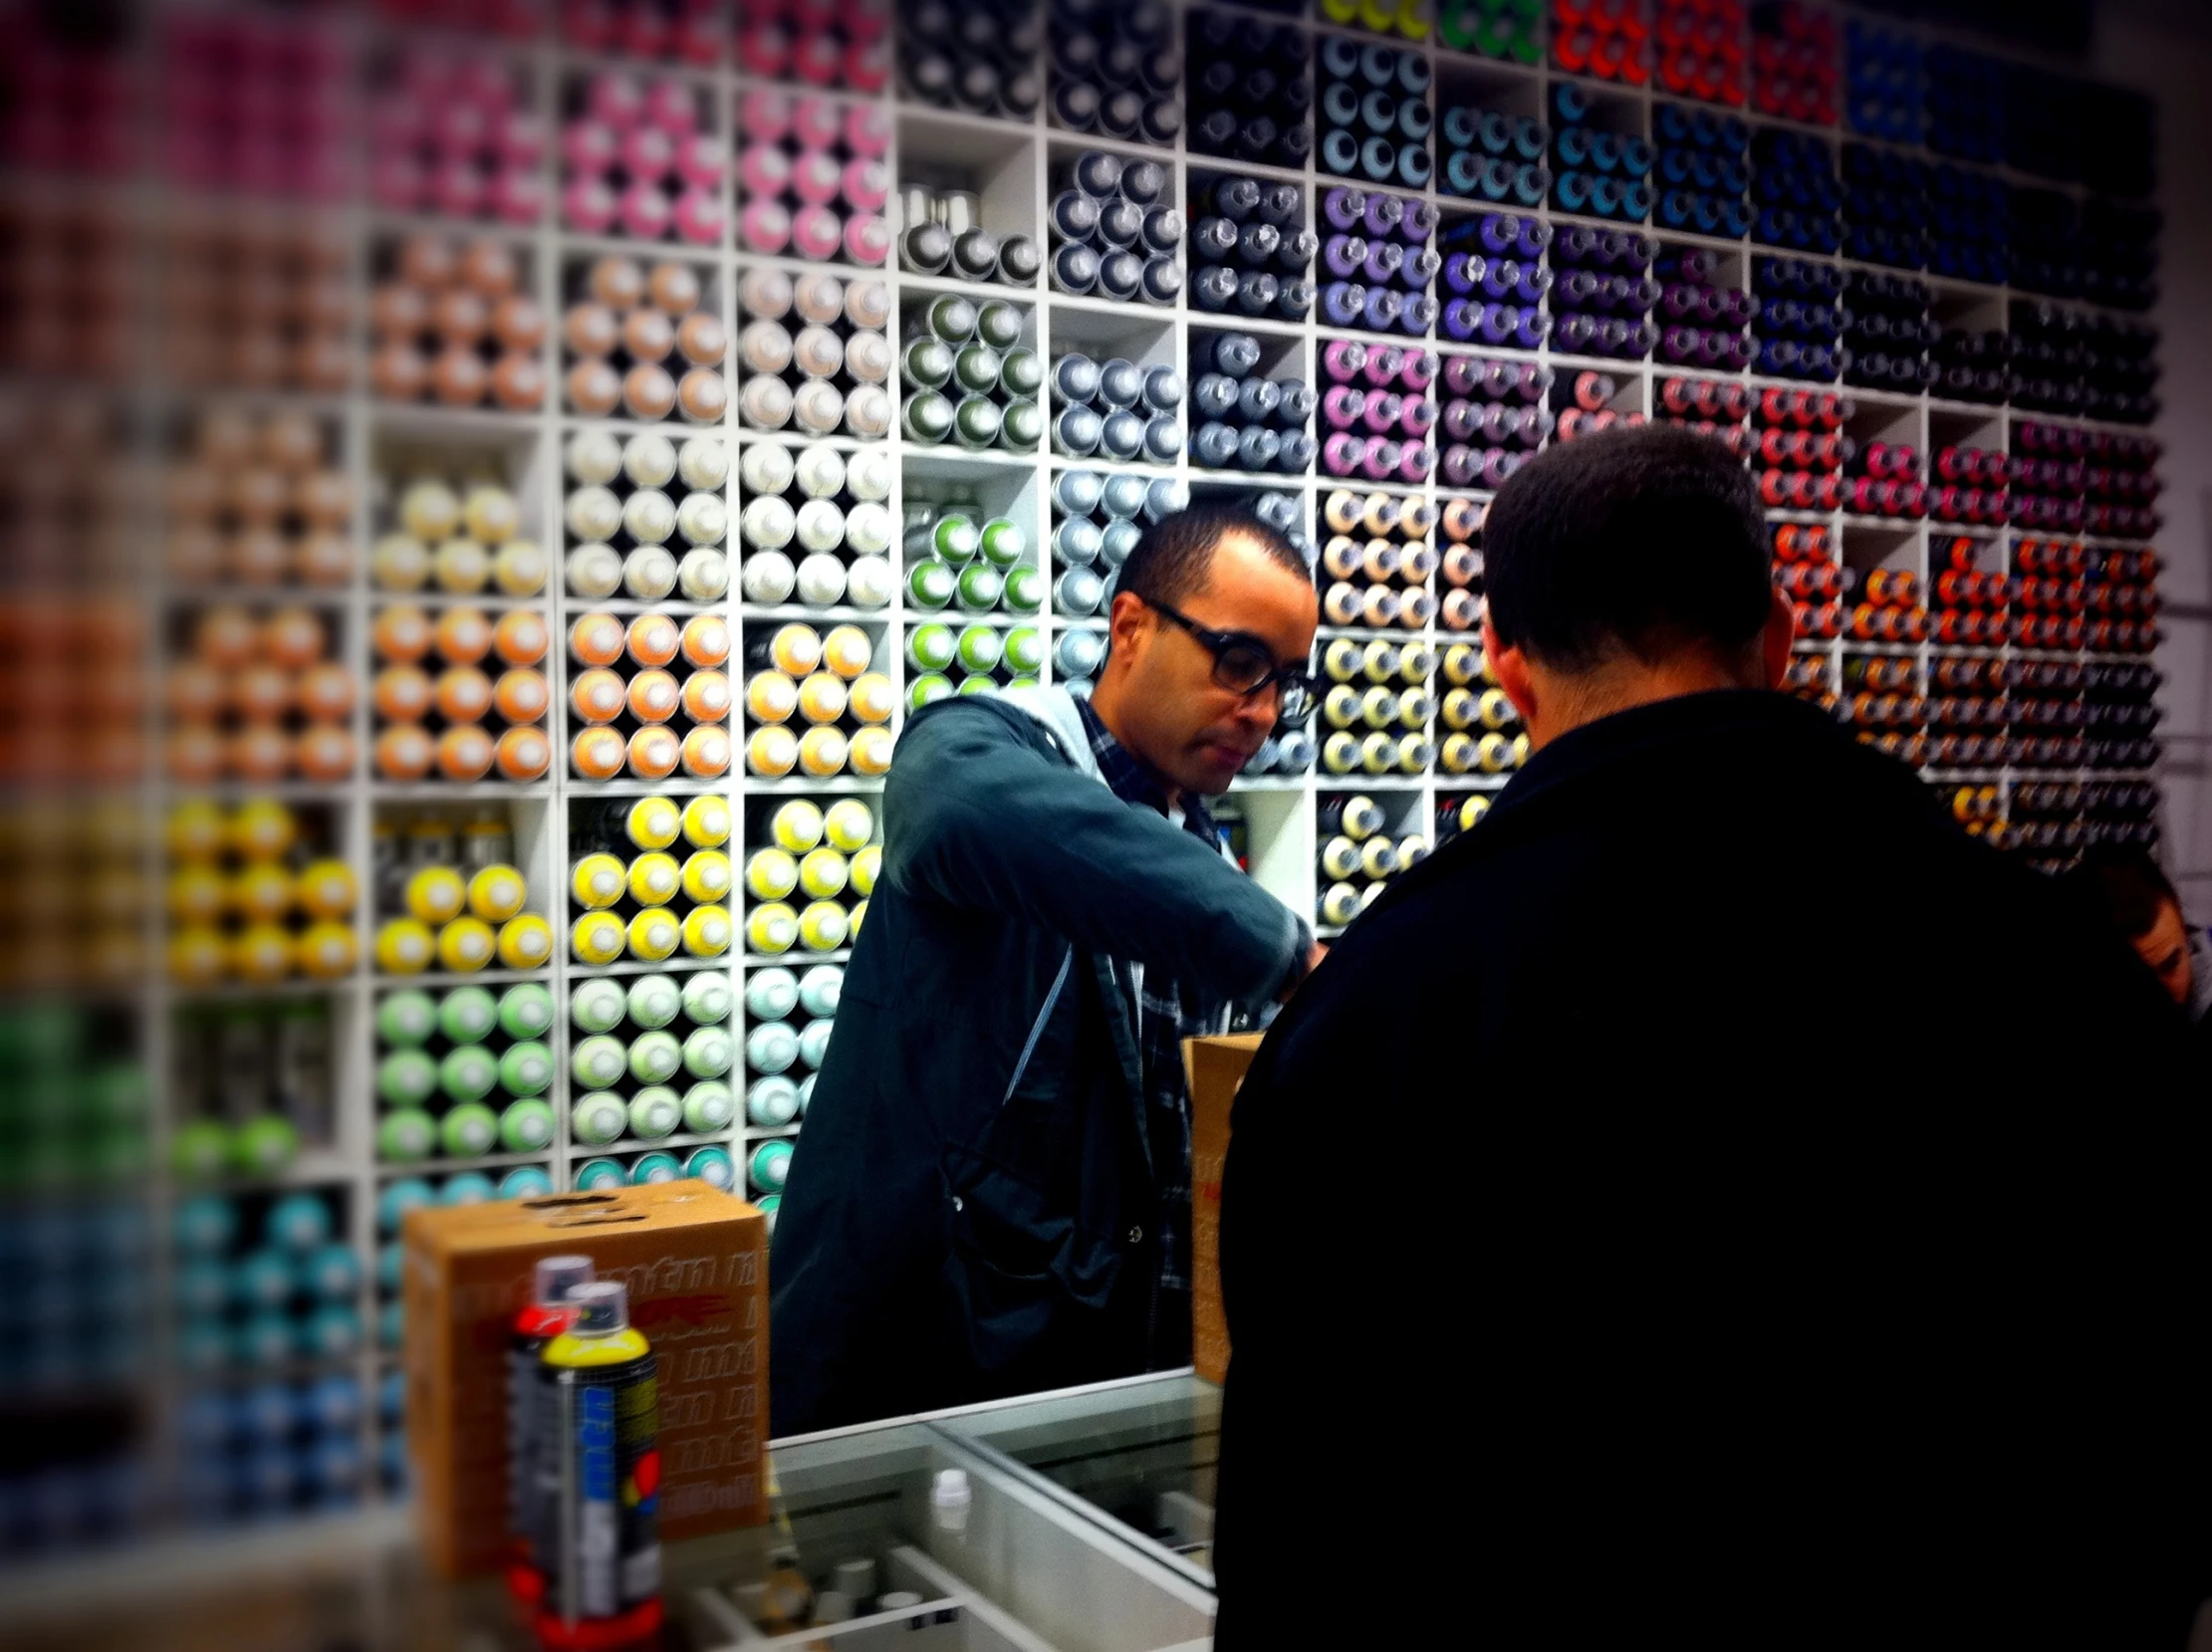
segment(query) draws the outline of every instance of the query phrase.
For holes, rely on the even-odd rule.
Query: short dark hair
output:
[[[1685,428],[1651,425],[1610,430],[1545,451],[1502,484],[1489,508],[1481,537],[1488,615],[1499,639],[1560,670],[1588,671],[1626,651],[1647,665],[1698,646],[1737,654],[1761,634],[1772,604],[1770,557],[1758,495],[1748,470],[1722,444]]]
[[[1258,544],[1270,559],[1312,584],[1312,572],[1301,552],[1281,533],[1248,510],[1229,506],[1199,505],[1165,516],[1145,528],[1119,571],[1114,590],[1133,593],[1148,602],[1177,606],[1205,586],[1215,551],[1226,537],[1242,536]]]
[[[2090,850],[2069,875],[2118,933],[2130,941],[2140,940],[2153,929],[2163,906],[2182,907],[2177,891],[2152,856],[2141,848],[2106,846]]]

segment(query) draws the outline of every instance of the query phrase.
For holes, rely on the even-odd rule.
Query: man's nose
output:
[[[1279,718],[1281,699],[1281,684],[1271,682],[1266,687],[1244,698],[1238,708],[1238,721],[1265,731],[1271,730]]]

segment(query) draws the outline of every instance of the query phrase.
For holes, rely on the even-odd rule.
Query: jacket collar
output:
[[[1080,771],[1099,779],[1099,765],[1074,696],[1061,686],[1042,686],[1004,689],[991,698],[1018,711],[1045,730],[1065,758]]]
[[[1478,827],[1457,834],[1410,871],[1395,879],[1367,916],[1418,898],[1431,884],[1456,876],[1459,868],[1486,859],[1534,816],[1533,833],[1547,830],[1540,814],[1544,802],[1607,771],[1656,763],[1678,773],[1700,768],[1708,751],[1740,753],[1742,739],[1759,740],[1776,735],[1830,740],[1852,752],[1858,749],[1821,709],[1778,691],[1720,690],[1670,698],[1606,716],[1566,734],[1535,755],[1507,784]]]
[[[1772,690],[1726,689],[1672,697],[1607,715],[1564,734],[1532,757],[1497,797],[1492,814],[1526,808],[1554,791],[1622,761],[1652,757],[1687,744],[1703,750],[1709,742],[1755,738],[1772,733],[1816,730],[1833,739],[1839,734],[1830,715],[1797,697]]]

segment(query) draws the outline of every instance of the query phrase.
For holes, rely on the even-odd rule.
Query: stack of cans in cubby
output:
[[[2091,196],[2082,207],[2082,237],[2079,249],[2082,297],[2107,307],[2138,312],[2150,309],[2157,300],[2157,240],[2163,220],[2155,207]]]
[[[1705,249],[1687,248],[1663,252],[1654,268],[1662,285],[1657,313],[1662,327],[1656,356],[1666,362],[1718,371],[1742,371],[1749,367],[1757,352],[1745,331],[1757,307],[1748,292],[1718,284],[1718,255]]]
[[[1438,38],[1447,50],[1535,65],[1543,53],[1543,0],[1458,0],[1444,9],[1435,26]]]
[[[1324,38],[1318,56],[1321,121],[1320,155],[1323,168],[1332,173],[1412,188],[1425,187],[1433,170],[1428,142],[1433,123],[1427,101],[1429,70],[1425,55],[1419,49],[1399,49],[1378,43],[1361,43],[1340,35]]]
[[[1250,334],[1193,334],[1191,402],[1197,424],[1191,438],[1190,455],[1194,464],[1213,469],[1274,470],[1301,474],[1311,467],[1318,445],[1309,430],[1318,395],[1300,379],[1271,379],[1260,372],[1261,346]]]
[[[1190,285],[1192,303],[1201,310],[1302,322],[1315,304],[1316,290],[1310,276],[1320,237],[1304,225],[1303,192],[1297,184],[1230,174],[1191,189],[1195,221],[1189,237],[1196,273]]]
[[[1921,112],[1921,50],[1918,41],[1902,31],[1852,19],[1844,24],[1845,71],[1844,102],[1846,123],[1853,132],[1901,143],[1913,143],[1919,139]]]
[[[1837,30],[1834,18],[1825,11],[1791,0],[1766,0],[1753,11],[1752,102],[1757,112],[1809,124],[1834,125],[1837,116]]]
[[[1867,144],[1846,143],[1843,155],[1844,235],[1842,252],[1850,259],[1911,269],[1922,268],[1926,262],[1929,172],[1926,163],[1904,154]]]
[[[1615,132],[1594,123],[1591,94],[1579,85],[1564,84],[1552,87],[1553,148],[1556,165],[1551,204],[1565,212],[1640,223],[1650,215],[1654,195],[1649,177],[1653,155],[1651,144],[1639,135]]]
[[[1188,489],[1174,480],[1071,467],[1055,475],[1051,500],[1055,523],[1052,542],[1054,611],[1065,621],[1102,620],[1100,628],[1079,624],[1063,627],[1053,649],[1053,671],[1056,681],[1080,690],[1086,687],[1105,659],[1106,640],[1102,618],[1111,597],[1113,579],[1147,525],[1186,506]]]
[[[1741,0],[1660,0],[1654,29],[1658,53],[1657,77],[1660,88],[1669,94],[1694,98],[1704,102],[1741,106],[1745,100],[1745,10]]]
[[[1196,152],[1292,169],[1302,169],[1314,145],[1311,118],[1313,98],[1307,37],[1298,28],[1194,8],[1188,24],[1189,75],[1187,97],[1190,117],[1189,147]]]
[[[1999,62],[1946,44],[1928,49],[1923,57],[1923,127],[1928,148],[1953,158],[1995,165],[2003,159],[2003,72]]]
[[[913,100],[969,114],[1026,122],[1042,103],[1042,84],[1035,65],[1045,37],[1041,10],[1029,0],[969,0],[958,8],[943,0],[908,0],[898,9],[901,81],[904,92]]]
[[[1655,110],[1657,222],[1667,228],[1732,239],[1748,235],[1753,218],[1747,197],[1751,171],[1745,157],[1750,129],[1737,118],[1663,103]]]
[[[1489,214],[1457,221],[1438,237],[1445,251],[1440,277],[1447,297],[1441,316],[1441,333],[1451,340],[1536,351],[1548,335],[1551,319],[1541,308],[1555,278],[1542,261],[1552,238],[1552,226],[1532,216]]]
[[[1553,428],[1554,418],[1545,403],[1554,378],[1552,368],[1541,363],[1454,354],[1445,356],[1441,375],[1445,400],[1441,423],[1445,448],[1439,470],[1443,484],[1454,487],[1495,489],[1540,447]]]
[[[1755,370],[1763,375],[1833,381],[1849,358],[1839,343],[1843,318],[1839,302],[1843,277],[1839,267],[1797,259],[1760,256],[1754,260],[1754,292],[1761,306],[1755,325],[1760,349]]]
[[[1652,51],[1651,31],[1642,0],[1553,0],[1552,42],[1554,63],[1565,72],[1635,86],[1648,84]]]
[[[1434,465],[1435,451],[1427,439],[1438,412],[1430,390],[1438,368],[1433,352],[1340,339],[1325,342],[1322,354],[1322,376],[1329,386],[1322,398],[1322,417],[1330,431],[1321,448],[1322,469],[1330,475],[1414,483],[1425,482]]]
[[[1431,202],[1350,186],[1326,189],[1320,209],[1326,232],[1320,251],[1328,281],[1321,294],[1322,319],[1330,326],[1421,335],[1430,331],[1439,309],[1428,289],[1442,261],[1432,241],[1438,214]]]
[[[1627,231],[1601,231],[1570,225],[1558,234],[1551,249],[1556,276],[1552,294],[1554,348],[1566,354],[1632,359],[1648,355],[1658,341],[1658,329],[1649,317],[1662,289],[1649,273],[1658,246],[1650,237]]]
[[[1105,150],[1086,150],[1067,168],[1050,208],[1049,222],[1054,249],[1049,268],[1054,289],[1073,295],[1097,294],[1121,303],[1138,299],[1154,305],[1172,305],[1180,292],[1183,278],[1174,258],[1185,235],[1183,217],[1172,205],[1172,179],[1167,167],[1147,159],[1128,160]]]
[[[1927,354],[1941,333],[1929,314],[1935,296],[1927,283],[1912,277],[1853,271],[1847,278],[1843,297],[1849,321],[1843,336],[1851,357],[1845,376],[1849,382],[1910,394],[1918,394],[1932,384],[1936,373]]]
[[[1552,174],[1545,162],[1550,146],[1550,132],[1538,118],[1456,106],[1443,116],[1442,128],[1446,150],[1440,185],[1445,191],[1474,199],[1529,209],[1542,205],[1551,189]]]
[[[1809,133],[1777,129],[1760,130],[1751,144],[1753,193],[1758,209],[1752,235],[1760,243],[1801,251],[1835,254],[1843,240],[1839,215],[1843,195],[1827,141]]]
[[[1050,19],[1051,111],[1056,124],[1080,132],[1100,131],[1118,140],[1171,147],[1182,126],[1182,111],[1177,97],[1182,61],[1171,40],[1172,14],[1161,4],[1112,7],[1100,0],[1054,0]]]
[[[1051,434],[1055,451],[1075,458],[1097,454],[1110,461],[1171,465],[1184,444],[1179,412],[1185,391],[1182,375],[1166,364],[1144,368],[1120,356],[1100,361],[1079,353],[1068,353],[1054,362],[1051,380],[1054,415]]]

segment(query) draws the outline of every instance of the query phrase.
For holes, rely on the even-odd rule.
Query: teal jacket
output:
[[[1134,960],[1229,1003],[1268,1003],[1302,960],[1305,929],[1290,910],[1190,833],[1115,797],[1102,781],[1078,711],[1064,690],[1044,689],[944,700],[915,715],[903,734],[883,799],[884,864],[845,981],[837,1023],[786,1182],[772,1250],[772,1427],[777,1437],[1143,1370],[1154,1310],[1156,1187],[1138,1118],[1143,1090],[1126,963]]]

